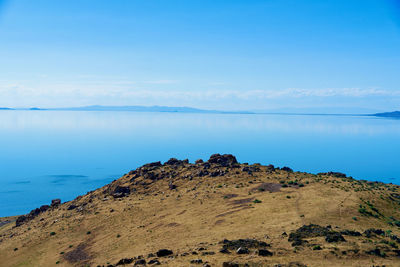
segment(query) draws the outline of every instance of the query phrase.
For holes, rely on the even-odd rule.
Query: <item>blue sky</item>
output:
[[[247,110],[373,111],[400,109],[400,0],[328,0],[324,1],[302,0],[230,0],[181,0],[127,0],[123,1],[81,0],[50,1],[44,0],[0,0],[0,106],[23,107],[30,106],[53,107],[91,105],[152,105],[191,106],[201,108]]]

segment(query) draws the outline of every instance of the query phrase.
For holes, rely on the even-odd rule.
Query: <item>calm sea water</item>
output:
[[[193,161],[199,158],[207,159],[212,153],[230,153],[235,155],[240,162],[271,164],[278,166],[291,166],[294,170],[312,172],[340,171],[359,179],[376,180],[400,184],[400,120],[385,119],[372,117],[273,115],[195,114],[168,113],[101,112],[26,111],[0,111],[0,216],[13,215],[25,213],[56,198],[66,201],[104,185],[145,163],[159,160],[164,161],[172,157]]]

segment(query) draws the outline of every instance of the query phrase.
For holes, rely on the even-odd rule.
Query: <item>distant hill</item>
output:
[[[0,218],[0,266],[155,266],[244,266],[284,266],[288,267],[321,266],[399,266],[400,246],[400,187],[396,185],[356,180],[342,173],[332,172],[314,174],[295,172],[288,167],[279,168],[269,165],[238,163],[234,156],[214,154],[208,161],[197,160],[194,164],[184,160],[171,159],[164,163],[154,162],[138,168],[105,186],[65,203],[58,199],[19,217]]]
[[[189,107],[179,107],[157,106],[109,106],[94,105],[90,106],[79,107],[59,108],[54,108],[49,110],[54,110],[77,111],[125,111],[146,112],[173,112],[196,113],[214,113],[219,111],[198,109]]]
[[[208,113],[229,114],[250,114],[253,112],[243,111],[228,111],[210,110],[200,109],[189,107],[180,107],[158,106],[111,106],[94,105],[90,106],[78,107],[56,108],[51,108],[47,110],[77,111],[121,111],[144,112],[166,112],[189,113]]]
[[[373,116],[383,117],[387,117],[400,118],[400,111],[393,111],[395,112],[391,112],[379,113],[373,114]]]

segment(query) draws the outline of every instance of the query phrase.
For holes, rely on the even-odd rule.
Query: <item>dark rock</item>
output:
[[[202,259],[194,259],[190,261],[190,263],[195,264],[199,264],[203,263]]]
[[[267,166],[267,171],[271,171],[269,172],[274,171],[275,171],[275,169],[274,165],[271,164]]]
[[[216,253],[212,251],[204,251],[206,252],[202,252],[203,257],[204,256],[209,255],[213,255]]]
[[[223,263],[222,267],[239,267],[239,264],[238,263],[230,262],[223,262]]]
[[[251,174],[254,172],[256,172],[260,171],[260,170],[259,166],[255,165],[257,166],[252,165],[254,166],[246,166],[242,168],[243,173],[244,172],[248,172],[246,173]]]
[[[155,254],[151,253],[150,252],[147,256],[148,258],[155,257]]]
[[[122,258],[124,259],[120,259],[116,265],[118,266],[121,265],[129,264],[133,263],[134,259],[132,258]]]
[[[141,168],[150,168],[163,166],[162,165],[160,161],[156,161],[158,162],[149,163],[142,166]]]
[[[361,233],[357,231],[349,230],[344,230],[340,232],[342,235],[355,236],[361,236]]]
[[[288,167],[285,166],[280,169],[287,172],[293,172],[293,170],[289,167]]]
[[[179,160],[175,158],[173,158],[169,159],[166,163],[165,161],[164,165],[177,166],[181,165],[189,163],[188,162],[188,160],[187,159],[183,160]]]
[[[144,259],[140,259],[136,261],[134,265],[135,266],[142,265],[146,265],[146,261]]]
[[[312,224],[308,225],[304,225],[293,232],[289,234],[288,242],[292,242],[292,246],[299,246],[305,243],[307,243],[308,242],[302,239],[306,238],[323,236],[327,237],[328,233],[336,233],[338,232],[333,232],[330,227],[323,227],[318,225]],[[332,235],[333,236],[335,234],[330,234],[330,236]]]
[[[169,184],[169,189],[172,190],[177,188],[177,186],[173,184],[172,183],[171,181]]]
[[[39,215],[40,214],[48,210],[51,207],[48,205],[43,205],[39,208],[37,208],[33,210],[28,214],[26,215],[22,215],[17,218],[16,223],[16,227],[18,227],[27,222],[33,219]]]
[[[204,162],[202,165],[202,166],[205,170],[211,168],[211,164],[208,162]]]
[[[212,177],[224,176],[225,174],[225,172],[221,170],[217,170],[210,173],[211,178]]]
[[[40,212],[44,212],[48,210],[50,207],[49,205],[43,205],[39,208]]]
[[[53,199],[51,202],[51,207],[56,207],[60,205],[61,203],[61,199]]]
[[[156,255],[159,257],[163,257],[168,256],[173,254],[173,251],[166,249],[159,249],[161,250],[157,251]]]
[[[203,163],[203,160],[201,159],[199,159],[195,161],[195,164],[199,164]]]
[[[131,192],[129,187],[127,186],[119,186],[119,185],[112,191],[111,195],[115,198],[119,198],[124,197],[130,194],[130,192]]]
[[[375,248],[375,249],[368,251],[366,251],[367,254],[372,255],[383,257],[385,257],[385,253],[378,248]]]
[[[274,254],[268,250],[264,249],[259,249],[258,251],[258,255],[261,256],[271,256]]]
[[[240,248],[258,248],[262,247],[263,248],[269,246],[266,242],[255,240],[257,239],[243,239],[233,240],[231,241],[226,239],[222,241],[223,247],[223,249],[232,250],[236,250]]]
[[[231,252],[226,248],[222,248],[219,252],[221,253],[228,254]]]
[[[332,231],[326,234],[325,240],[330,243],[335,242],[342,242],[346,241],[343,236],[340,233]]]
[[[248,248],[244,247],[239,247],[236,251],[237,254],[249,254],[249,252]]]
[[[195,175],[195,176],[202,177],[203,177],[209,174],[210,173],[206,170],[202,170],[198,171]]]
[[[364,231],[364,235],[369,238],[375,235],[384,235],[385,232],[381,229],[377,229],[372,228],[368,229]]]
[[[150,265],[154,265],[152,264],[156,265],[160,265],[160,261],[159,263],[158,259],[152,259],[147,263]]]
[[[211,163],[220,165],[224,167],[231,167],[237,164],[238,163],[236,159],[233,155],[229,154],[219,155],[221,154],[213,154],[208,161],[208,163]]]
[[[72,210],[77,208],[77,206],[73,204],[69,205],[71,206],[68,206],[67,210]]]
[[[20,226],[28,220],[27,217],[28,216],[23,215],[19,216],[16,220],[16,227],[19,227]]]

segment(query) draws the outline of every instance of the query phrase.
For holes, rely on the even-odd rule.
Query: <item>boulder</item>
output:
[[[51,207],[56,207],[60,205],[61,203],[61,199],[53,199],[51,202]]]
[[[165,161],[164,165],[177,166],[189,163],[188,159],[183,160],[179,160],[175,158],[173,158],[169,159],[166,163]]]
[[[249,254],[249,250],[245,247],[239,247],[236,252],[238,254]]]
[[[173,251],[172,250],[164,249],[159,249],[161,250],[157,251],[156,255],[158,256],[156,257],[163,257],[168,256],[173,254]]]
[[[134,260],[133,258],[122,258],[124,259],[120,259],[116,265],[118,266],[121,265],[131,264]]]
[[[287,172],[293,172],[293,170],[289,167],[288,167],[285,166],[280,169]]]
[[[172,183],[171,181],[169,184],[169,189],[172,190],[177,188],[177,186],[173,184]]]
[[[234,156],[230,154],[226,154],[222,155],[218,154],[213,154],[207,162],[209,163],[216,164],[220,165],[224,167],[231,167],[237,164],[238,163],[235,156]]]
[[[130,194],[130,188],[127,186],[118,186],[112,191],[111,195],[115,198],[120,198],[126,196]]]
[[[77,208],[79,206],[77,206],[73,204],[72,204],[68,206],[67,210],[72,210]]]
[[[158,259],[152,259],[147,263],[150,265],[154,265],[152,264],[156,265],[160,265],[160,261],[159,263]]]
[[[264,249],[259,249],[258,251],[258,255],[261,256],[271,256],[274,254],[268,250]]]
[[[136,261],[134,265],[134,266],[145,265],[146,265],[146,261],[144,259],[140,259]]]

